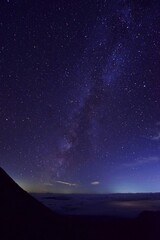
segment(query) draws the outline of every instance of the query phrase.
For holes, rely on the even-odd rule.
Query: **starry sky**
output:
[[[0,8],[0,124],[0,164],[25,190],[36,192],[87,193],[142,192],[153,192],[160,191],[160,50],[160,0],[112,0],[81,0],[2,0]]]

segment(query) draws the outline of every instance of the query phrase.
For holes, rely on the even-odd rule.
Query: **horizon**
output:
[[[121,192],[105,193],[93,193],[95,192],[87,193],[89,192],[85,193],[82,192],[78,193],[67,193],[51,192],[27,192],[30,194],[51,194],[55,195],[53,194],[60,195],[120,195],[127,194],[125,195],[130,194],[132,195],[137,194],[160,194],[160,192]]]

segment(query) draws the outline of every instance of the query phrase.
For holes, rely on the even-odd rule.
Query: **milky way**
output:
[[[29,191],[74,192],[132,192],[159,191],[160,173],[160,70],[160,28],[159,24],[160,10],[160,1],[127,1],[123,0],[111,1],[100,0],[74,1],[54,1],[48,0],[22,1],[12,0],[14,1],[4,1],[1,7],[0,28],[2,38],[0,45],[1,62],[0,119],[1,126],[0,141],[0,164],[21,185]]]

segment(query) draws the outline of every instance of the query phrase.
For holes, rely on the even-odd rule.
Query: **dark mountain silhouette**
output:
[[[0,239],[49,239],[53,233],[54,239],[60,239],[61,231],[61,225],[59,215],[55,214],[42,204],[32,197],[26,192],[19,187],[6,173],[1,167],[0,170],[0,230]]]
[[[4,170],[0,168],[0,239],[9,240],[9,239],[24,240],[36,239],[39,240],[43,239],[50,240],[48,239],[63,240],[104,240],[121,239],[125,240],[142,239],[149,240],[160,239],[160,232],[159,228],[160,224],[160,212],[143,212],[137,219],[124,219],[112,217],[100,216],[61,216],[55,213],[54,213],[23,190],[6,174]]]

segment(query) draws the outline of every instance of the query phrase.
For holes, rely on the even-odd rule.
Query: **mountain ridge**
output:
[[[137,239],[153,240],[159,239],[160,213],[148,211],[142,212],[138,218],[133,219],[113,218],[101,216],[62,216],[53,212],[22,189],[14,181],[1,167],[0,169],[0,239],[5,240],[15,239],[18,240],[26,240],[30,239],[47,240],[53,239],[58,240],[105,240],[107,239],[112,240],[116,239],[131,240]]]

